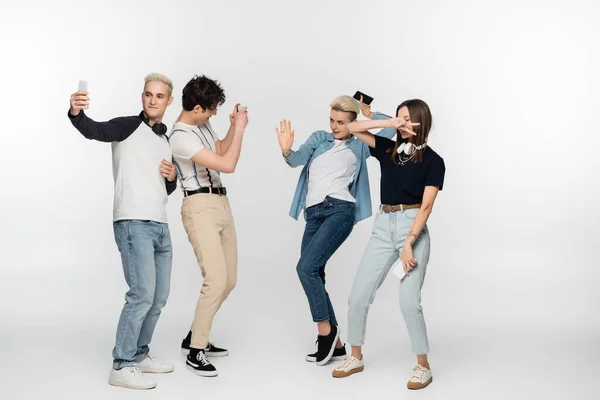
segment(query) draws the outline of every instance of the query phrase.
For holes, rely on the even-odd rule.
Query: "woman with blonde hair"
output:
[[[330,105],[330,132],[321,130],[314,132],[298,150],[293,151],[294,132],[290,121],[283,120],[276,131],[283,156],[288,165],[292,167],[304,166],[299,179],[289,215],[296,220],[303,208],[306,226],[301,245],[301,256],[296,269],[309,303],[313,321],[317,323],[318,331],[316,352],[304,358],[321,366],[332,360],[343,360],[347,355],[340,339],[340,332],[331,301],[325,287],[325,264],[351,233],[354,224],[371,216],[372,212],[366,160],[370,155],[368,146],[353,136],[348,129],[349,124],[356,120],[360,110],[360,104],[350,96],[339,96]],[[389,138],[396,134],[396,129],[405,124],[404,119],[394,118],[379,121],[373,128],[395,128],[381,130],[379,134]]]

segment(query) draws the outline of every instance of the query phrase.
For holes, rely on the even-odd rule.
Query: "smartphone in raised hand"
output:
[[[363,98],[363,103],[366,105],[370,105],[374,99],[370,96],[357,90],[353,97],[354,98],[358,101],[360,101],[361,95]]]
[[[78,89],[79,92],[88,92],[88,82],[84,80],[79,80]]]

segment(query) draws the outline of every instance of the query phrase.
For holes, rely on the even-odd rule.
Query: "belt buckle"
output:
[[[400,204],[400,211],[403,212],[404,210],[403,204]]]

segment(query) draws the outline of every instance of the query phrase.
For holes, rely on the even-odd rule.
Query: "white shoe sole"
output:
[[[343,361],[347,356],[345,355],[343,356],[332,356],[329,361]],[[315,357],[307,356],[309,355],[305,356],[305,360],[308,362],[316,362],[316,355]]]
[[[321,366],[322,366],[328,363],[331,359],[337,343],[338,339],[340,335],[340,329],[338,326],[336,333],[333,343],[329,352],[328,356],[321,361],[320,362],[316,362],[316,365]]]
[[[120,387],[137,390],[148,390],[156,388],[157,384],[156,382],[149,382],[148,384],[144,385],[130,385],[125,382],[116,381],[111,379],[109,379],[109,383],[111,386]]]
[[[203,371],[197,370],[188,364],[186,362],[186,368],[195,374],[199,376],[208,377],[215,377],[218,375],[218,371]]]
[[[142,373],[160,374],[164,374],[173,372],[174,370],[174,366],[172,367],[159,370],[155,369],[148,369],[148,370],[141,368],[139,368]]]
[[[205,352],[205,355],[208,357],[222,357],[227,356],[229,355],[229,351],[226,351],[222,352],[215,353],[211,352]],[[189,355],[190,350],[182,348],[181,349],[181,353],[186,356]]]

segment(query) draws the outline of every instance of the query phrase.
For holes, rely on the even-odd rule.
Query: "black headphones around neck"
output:
[[[167,131],[167,126],[161,122],[157,122],[152,125],[150,125],[149,119],[145,116],[144,111],[140,112],[139,116],[145,124],[149,126],[155,134],[160,135],[166,135]]]

